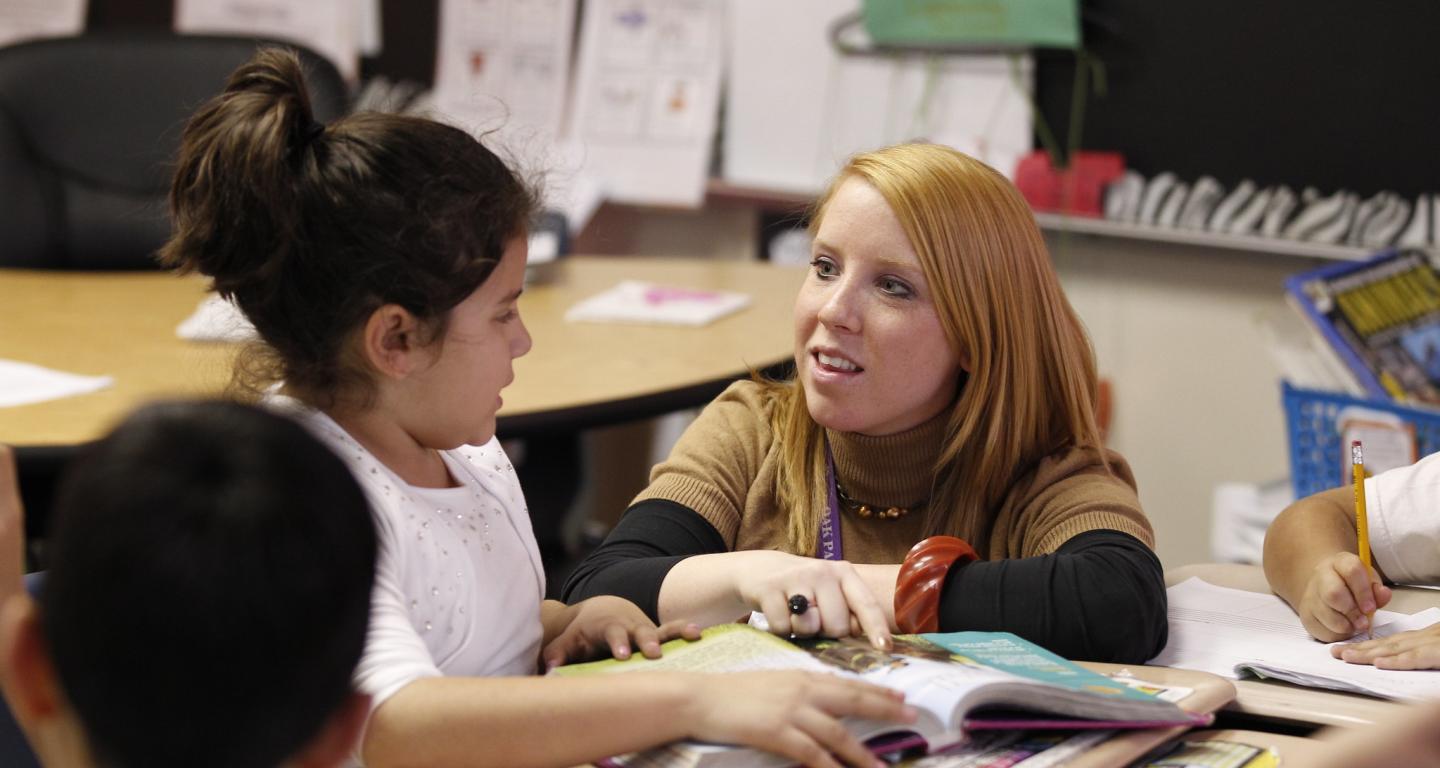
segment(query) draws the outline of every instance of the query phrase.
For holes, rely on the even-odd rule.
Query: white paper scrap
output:
[[[232,303],[215,294],[211,294],[201,301],[196,310],[178,325],[176,331],[178,337],[189,340],[204,341],[248,341],[257,337],[253,326],[239,309]]]
[[[0,360],[0,407],[21,406],[93,392],[106,388],[113,384],[113,376],[85,376],[48,369],[34,364],[8,360]]]

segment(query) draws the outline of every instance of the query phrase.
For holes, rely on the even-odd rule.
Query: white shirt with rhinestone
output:
[[[460,488],[420,488],[404,483],[327,416],[287,398],[273,396],[266,401],[292,412],[345,460],[360,481],[373,507],[380,547],[368,639],[355,676],[358,689],[372,696],[372,710],[411,681],[426,677],[528,675],[536,672],[543,629],[538,618],[545,588],[543,567],[517,476],[498,440],[440,453]]]

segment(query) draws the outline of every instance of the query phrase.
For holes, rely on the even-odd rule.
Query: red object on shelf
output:
[[[1037,150],[1022,158],[1017,166],[1014,182],[1034,210],[1082,216],[1100,217],[1103,213],[1103,193],[1106,186],[1120,177],[1125,171],[1123,154],[1115,152],[1076,151],[1069,167],[1061,170],[1054,167],[1047,152]]]

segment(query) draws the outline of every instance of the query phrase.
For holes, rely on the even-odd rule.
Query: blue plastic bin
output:
[[[1291,476],[1296,499],[1342,485],[1342,465],[1347,454],[1342,447],[1337,424],[1337,413],[1350,405],[1394,414],[1414,426],[1418,457],[1440,450],[1440,411],[1411,407],[1392,402],[1299,388],[1283,382],[1282,396],[1288,430]]]

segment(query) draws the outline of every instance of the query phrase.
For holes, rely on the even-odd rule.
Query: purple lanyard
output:
[[[843,546],[840,529],[840,519],[837,495],[834,461],[827,440],[825,446],[827,469],[828,512],[820,521],[816,557],[828,560],[843,560]]]

